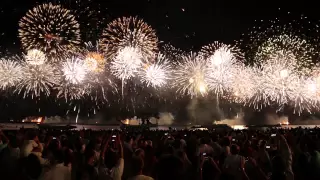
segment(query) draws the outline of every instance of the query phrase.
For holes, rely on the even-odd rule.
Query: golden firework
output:
[[[100,73],[104,71],[106,63],[106,61],[103,55],[97,52],[89,52],[86,57],[85,60],[86,67],[91,71],[93,72]]]
[[[148,57],[153,57],[154,53],[158,51],[158,38],[154,29],[149,25],[141,19],[134,17],[124,17],[120,18],[117,18],[107,25],[103,32],[101,42],[102,49],[105,51],[107,57],[111,59],[116,55],[119,50],[127,46],[138,48],[142,52],[143,56]]]
[[[80,26],[75,17],[70,10],[65,9],[59,5],[54,5],[51,3],[39,5],[28,11],[25,16],[20,19],[19,24],[19,35],[23,49],[27,50],[37,49],[45,53],[45,54],[49,59],[51,61],[57,61],[65,57],[65,56],[78,50],[78,47],[80,43]]]

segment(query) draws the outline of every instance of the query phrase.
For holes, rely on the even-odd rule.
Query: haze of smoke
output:
[[[211,124],[216,121],[220,121],[226,119],[231,119],[236,116],[239,111],[240,111],[239,107],[233,104],[228,104],[223,101],[218,101],[215,99],[204,99],[206,98],[201,99],[197,98],[199,99],[192,99],[189,103],[186,108],[189,116],[189,119],[192,123],[197,124]]]
[[[151,117],[150,119],[150,123],[154,124],[163,125],[161,126],[165,125],[164,126],[172,125],[174,122],[174,116],[169,112],[162,112],[160,113],[159,114],[159,118]]]

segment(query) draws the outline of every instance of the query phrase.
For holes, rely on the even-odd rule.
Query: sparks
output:
[[[60,79],[58,72],[55,68],[55,67],[50,64],[35,65],[31,65],[26,63],[24,63],[22,68],[23,75],[23,79],[17,84],[16,88],[16,92],[21,93],[23,93],[23,97],[26,97],[31,96],[32,98],[36,97],[40,97],[41,94],[48,96],[50,95],[52,87],[58,84]]]
[[[22,73],[22,67],[20,63],[10,60],[4,59],[0,59],[0,86],[2,90],[7,90],[8,88],[15,87],[22,79],[23,78]]]
[[[75,16],[72,15],[69,10],[63,8],[59,5],[53,5],[50,3],[48,4],[43,4],[35,7],[27,12],[27,14],[20,20],[19,25],[19,35],[23,48],[27,50],[36,49],[44,52],[52,61],[56,61],[60,58],[71,51],[75,51],[80,43],[80,31],[78,22],[75,20]]]
[[[45,63],[47,59],[45,54],[41,51],[37,49],[30,49],[32,50],[28,50],[27,54],[25,56],[25,60],[28,64],[33,65],[41,65]]]
[[[116,19],[108,24],[107,28],[103,32],[101,44],[103,49],[106,53],[108,57],[112,58],[117,55],[119,50],[124,48],[128,46],[132,47],[137,48],[141,51],[142,55],[146,57],[153,57],[155,52],[158,50],[158,39],[154,30],[146,23],[142,20],[135,17],[125,17]]]
[[[64,76],[67,81],[73,84],[78,84],[82,83],[86,76],[87,72],[87,70],[83,60],[80,59],[76,57],[71,58],[67,59],[67,61],[63,63],[62,71]]]
[[[171,67],[167,60],[165,56],[161,54],[158,54],[156,60],[156,62],[150,65],[147,64],[141,71],[139,74],[143,83],[146,83],[147,86],[151,86],[155,88],[157,87],[161,87],[167,84],[171,74]]]
[[[142,61],[143,57],[140,50],[136,48],[127,46],[129,47],[125,47],[119,51],[111,63],[111,72],[118,78],[122,80],[126,80],[136,76],[138,71],[142,66]]]
[[[238,68],[237,64],[239,60],[242,57],[240,52],[237,48],[227,45],[216,42],[214,43],[203,47],[201,51],[202,56],[206,58],[208,62],[208,68],[206,78],[205,80],[210,90],[214,91],[214,93],[221,96],[226,92],[230,91],[230,88],[232,84],[232,78],[237,74]]]
[[[187,56],[183,56],[183,62],[177,64],[177,68],[174,72],[174,85],[177,89],[178,92],[182,94],[187,94],[191,96],[191,97],[201,95],[203,96],[207,94],[207,85],[205,81],[205,76],[207,69],[207,63],[205,59],[204,60],[202,56],[198,56],[196,53],[192,53]]]

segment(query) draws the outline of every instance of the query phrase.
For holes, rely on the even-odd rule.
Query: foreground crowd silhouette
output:
[[[22,129],[18,131],[0,131],[0,180],[36,180],[40,179],[47,180],[150,180],[242,180],[248,179],[253,180],[291,180],[296,179],[307,180],[320,179],[319,129],[298,129],[270,129],[266,131],[252,130],[242,130],[226,131],[222,130],[200,131],[151,131],[138,129],[127,131],[98,131],[84,130],[80,131],[64,130],[30,130]]]

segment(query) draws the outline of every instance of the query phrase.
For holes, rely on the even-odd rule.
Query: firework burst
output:
[[[106,63],[105,59],[103,55],[97,52],[88,52],[84,60],[85,65],[90,72],[100,73],[104,71]]]
[[[27,50],[36,49],[45,52],[46,55],[52,59],[50,60],[56,60],[57,57],[63,57],[67,52],[75,51],[80,43],[80,34],[79,25],[74,16],[70,12],[69,10],[63,8],[59,5],[53,5],[51,3],[47,4],[43,4],[35,7],[27,12],[27,14],[20,20],[19,25],[20,27],[19,32],[19,36],[21,40],[23,48]]]
[[[301,77],[294,79],[296,80],[291,82],[291,85],[295,86],[295,90],[288,94],[288,99],[290,100],[289,105],[293,108],[294,112],[292,113],[296,113],[300,114],[304,111],[311,113],[312,113],[312,110],[319,110],[318,102],[319,98],[318,99],[317,92],[318,90],[316,82],[311,78]]]
[[[99,42],[96,43],[96,45],[94,45],[90,42],[86,43],[85,43],[87,50],[86,55],[84,59],[84,62],[89,72],[94,73],[102,73],[105,69],[106,64],[106,60],[103,54],[100,53],[99,48]]]
[[[170,78],[171,72],[171,67],[165,56],[161,54],[158,54],[156,60],[156,62],[150,65],[148,64],[143,68],[142,69],[139,74],[141,78],[141,82],[146,83],[147,86],[151,86],[155,88],[157,87],[161,87],[167,84],[167,82]]]
[[[254,66],[250,68],[253,74],[250,77],[250,81],[249,81],[245,83],[249,83],[248,86],[248,90],[249,94],[250,92],[252,93],[251,98],[249,95],[249,98],[244,103],[244,104],[254,108],[257,109],[261,109],[271,104],[271,101],[267,90],[265,84],[267,83],[266,78],[265,79],[266,73],[260,68],[262,67]]]
[[[40,97],[41,93],[49,97],[51,90],[53,86],[59,84],[60,76],[57,72],[59,71],[56,68],[50,64],[35,65],[31,65],[26,63],[24,63],[22,69],[22,71],[23,79],[18,83],[16,87],[16,91],[20,94],[22,91],[24,97],[31,96],[32,98],[36,97]]]
[[[85,65],[83,60],[76,57],[72,57],[72,58],[67,59],[67,61],[63,63],[62,71],[65,79],[68,82],[72,84],[79,84],[83,82],[86,77],[87,73],[86,65]]]
[[[22,79],[23,78],[22,73],[22,67],[20,64],[20,63],[10,60],[4,59],[0,59],[0,86],[2,90],[6,90],[7,89],[16,86]]]
[[[205,46],[201,49],[201,55],[208,60],[208,68],[206,77],[206,81],[210,90],[214,91],[214,93],[218,95],[222,95],[226,92],[230,91],[230,87],[232,86],[232,80],[233,76],[237,75],[238,67],[239,60],[243,58],[240,52],[237,48],[227,45],[216,42],[215,43]]]
[[[142,67],[143,63],[143,57],[141,52],[138,48],[130,47],[129,46],[119,50],[119,51],[111,63],[111,71],[113,75],[122,80],[126,80],[136,76],[138,71]]]
[[[142,55],[148,57],[153,57],[155,52],[158,50],[158,39],[154,30],[146,23],[142,20],[135,17],[122,17],[124,18],[119,18],[109,23],[107,27],[104,31],[102,37],[103,37],[102,42],[102,47],[105,51],[108,57],[112,58],[117,55],[118,50],[128,46],[132,47],[137,48],[141,51]]]
[[[272,101],[276,102],[279,106],[280,111],[284,106],[289,104],[290,98],[294,96],[293,93],[297,90],[299,82],[299,77],[297,71],[295,70],[296,62],[295,56],[290,52],[278,51],[267,61],[262,64],[262,70],[264,75],[263,77],[265,82],[264,84],[264,88],[266,92]]]
[[[236,69],[238,70],[238,74],[236,76],[232,76],[230,87],[231,91],[232,99],[233,100],[238,103],[245,103],[253,97],[255,93],[256,92],[254,87],[256,86],[254,79],[256,75],[254,70],[252,69],[254,68],[243,66],[245,65],[239,65]]]
[[[41,65],[45,63],[47,59],[45,54],[41,51],[37,49],[30,49],[32,50],[28,50],[27,53],[24,58],[25,58],[25,60],[28,64],[33,65]]]
[[[183,62],[177,64],[177,68],[174,72],[174,85],[177,89],[178,92],[182,94],[187,94],[193,97],[194,96],[202,95],[203,96],[207,94],[207,85],[205,81],[205,75],[207,71],[207,61],[200,56],[194,53],[192,53],[187,56],[182,56]]]
[[[312,55],[313,47],[304,40],[296,36],[284,34],[281,35],[272,37],[267,39],[258,49],[255,56],[255,61],[259,63],[263,63],[264,61],[268,61],[273,55],[278,53],[279,51],[283,51],[287,53],[288,54],[289,53],[295,56],[295,61],[294,68],[305,74],[312,65],[313,65],[312,60]]]

